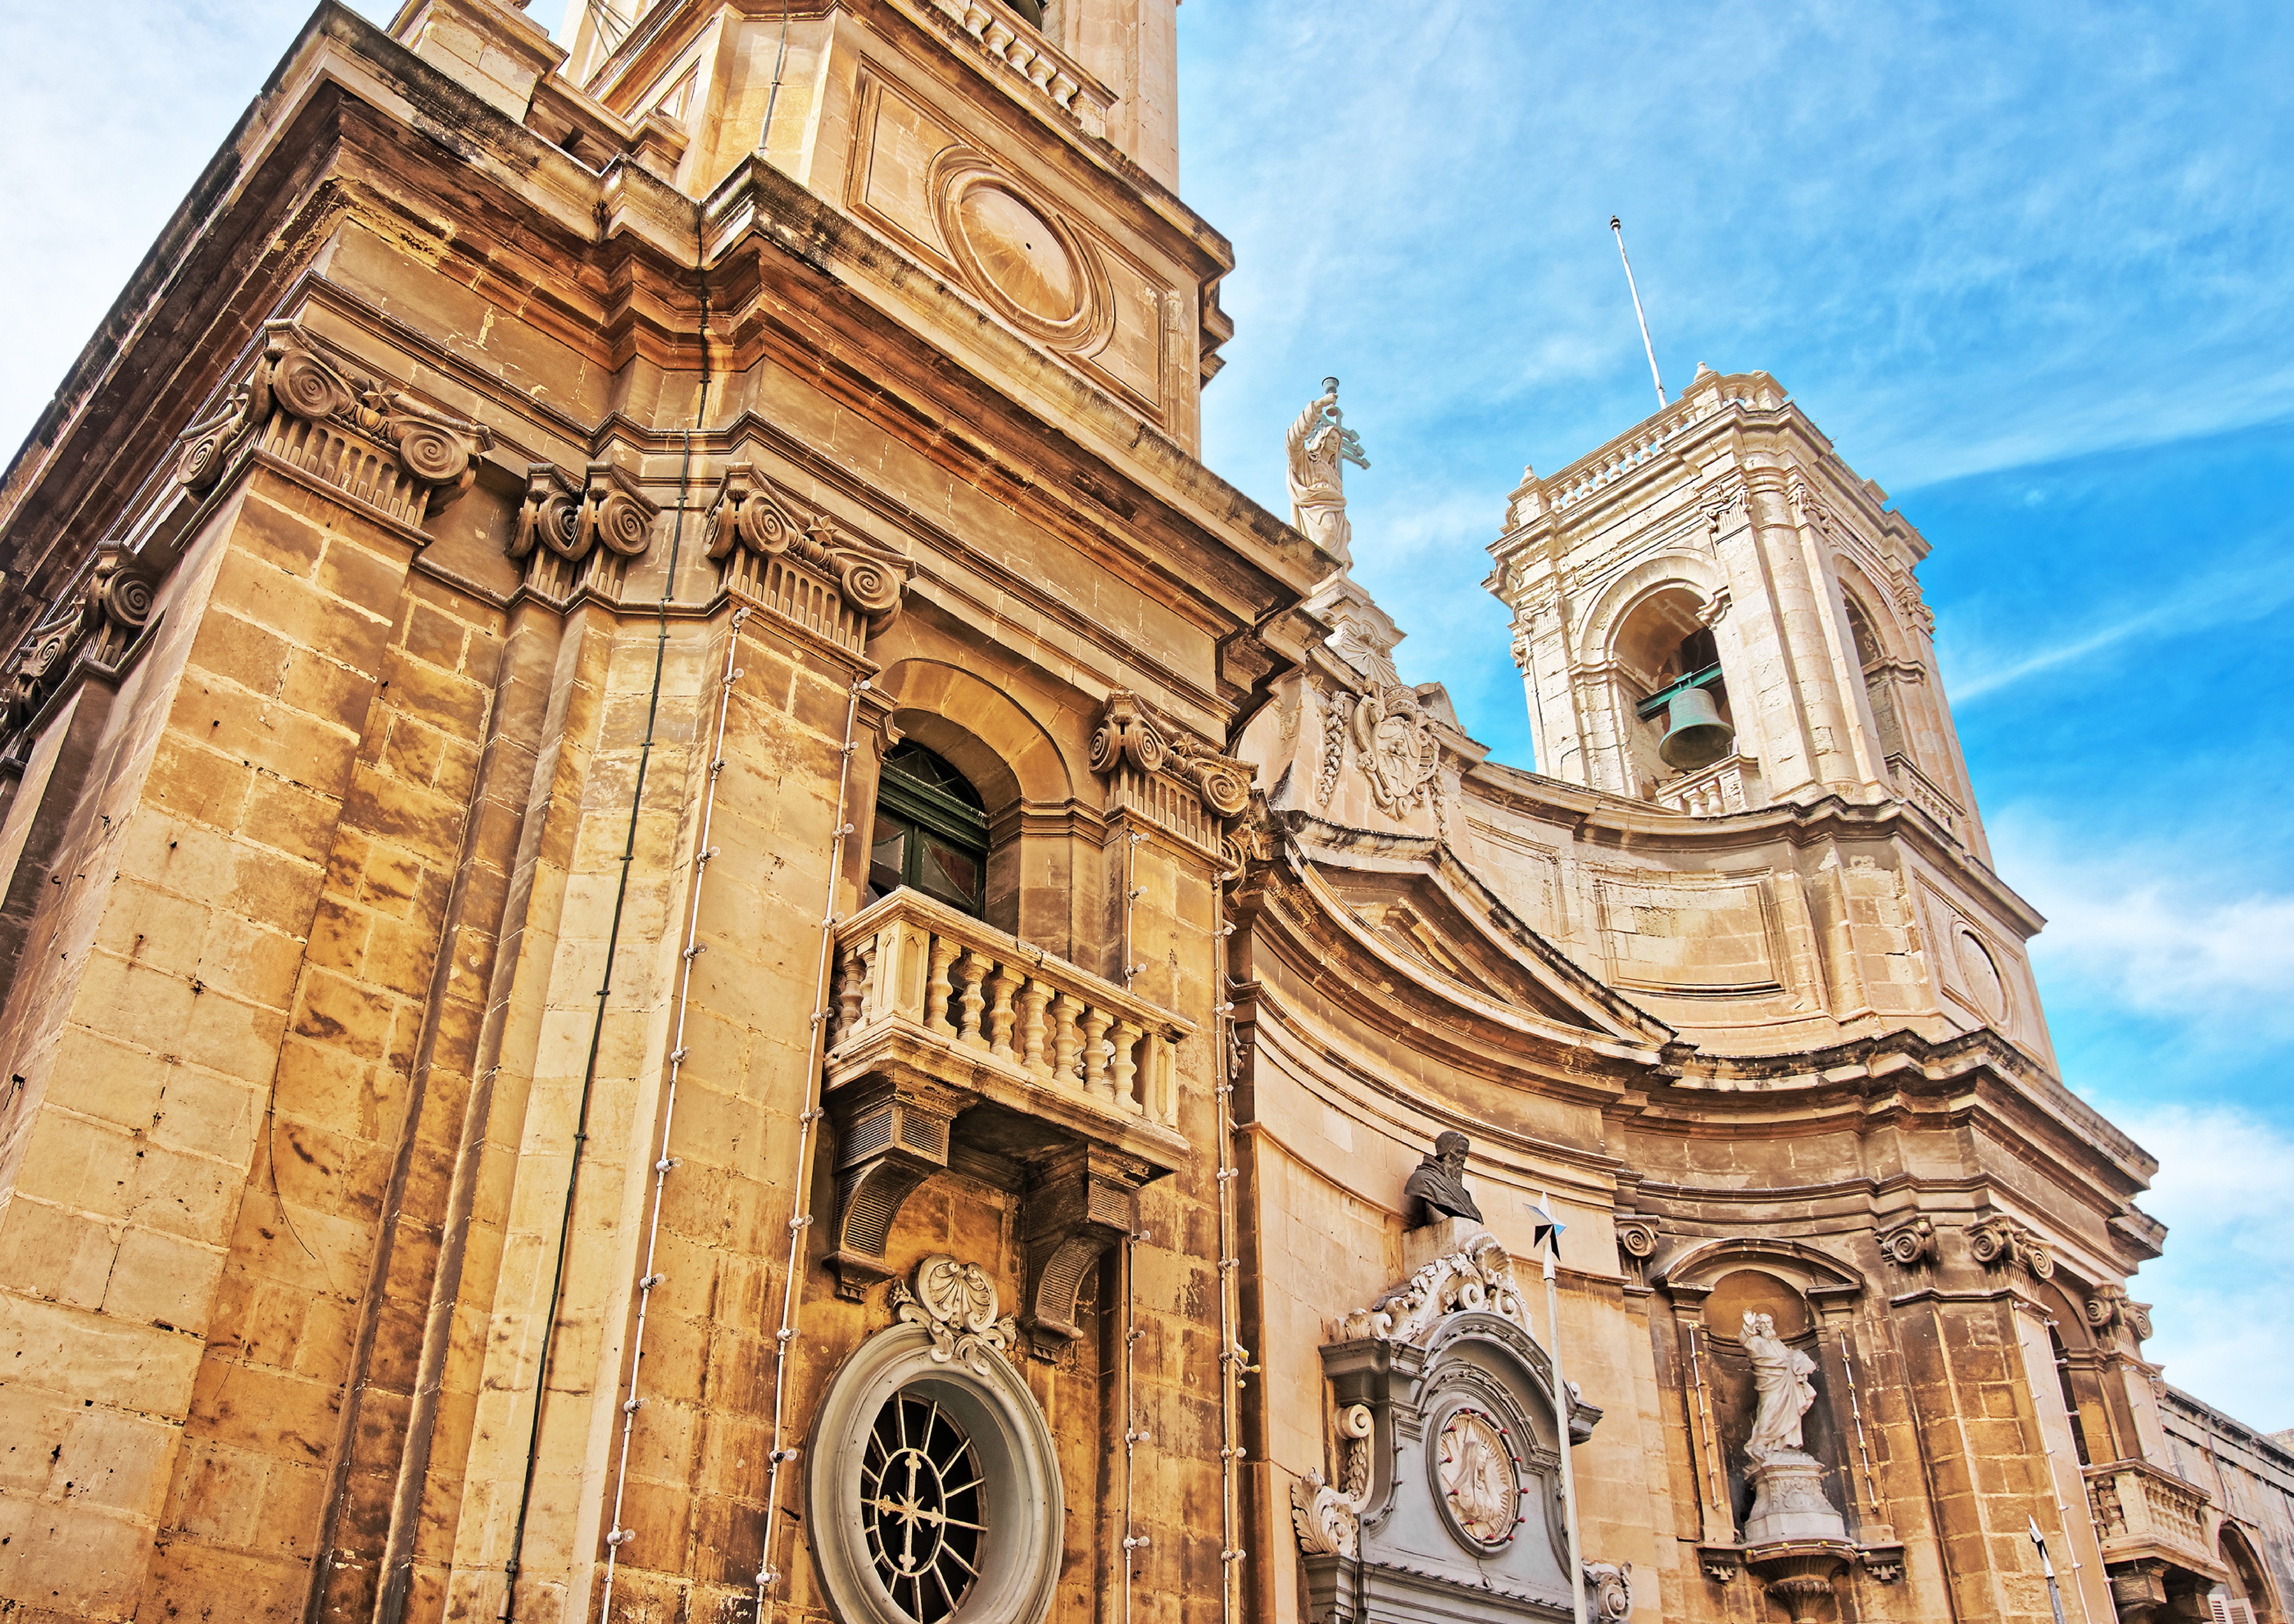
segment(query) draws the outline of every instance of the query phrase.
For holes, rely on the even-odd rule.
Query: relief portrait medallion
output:
[[[1510,1539],[1519,1515],[1520,1491],[1517,1464],[1505,1432],[1494,1418],[1481,1410],[1463,1407],[1452,1414],[1436,1440],[1436,1478],[1452,1520],[1471,1542],[1486,1547],[1502,1545]]]

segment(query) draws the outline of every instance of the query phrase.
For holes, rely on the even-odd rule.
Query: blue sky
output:
[[[1505,499],[1526,462],[1550,472],[1639,420],[1655,404],[1607,221],[1623,215],[1668,387],[1709,365],[1772,371],[1859,472],[1884,485],[1936,548],[1923,572],[1961,730],[2002,873],[2053,921],[2033,948],[2066,1076],[2164,1159],[2146,1206],[2174,1227],[2168,1255],[2135,1285],[2159,1310],[2150,1352],[2173,1381],[2267,1429],[2294,1425],[2294,1109],[2264,1057],[2294,1032],[2294,873],[2283,804],[2294,462],[2294,13],[2282,4],[1650,4],[1596,10],[1511,0],[1424,0],[1409,5],[1187,0],[1180,14],[1184,195],[1236,244],[1224,300],[1238,328],[1205,405],[1206,460],[1281,512],[1281,430],[1330,372],[1375,466],[1350,475],[1358,575],[1412,635],[1398,653],[1406,677],[1446,683],[1468,727],[1506,760],[1531,764],[1501,607],[1478,589]],[[10,8],[0,19],[0,89],[20,130],[0,285],[20,322],[0,357],[0,440],[21,436],[151,238],[308,12],[299,2]]]

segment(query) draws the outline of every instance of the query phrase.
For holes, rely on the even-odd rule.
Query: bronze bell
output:
[[[1688,688],[1673,695],[1667,704],[1668,727],[1657,751],[1663,762],[1677,770],[1692,771],[1719,760],[1729,751],[1733,742],[1733,730],[1720,719],[1713,696],[1704,686]]]

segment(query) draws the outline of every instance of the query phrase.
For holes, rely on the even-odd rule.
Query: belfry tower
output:
[[[1540,769],[1571,782],[1692,812],[1732,811],[1836,795],[1855,802],[1896,797],[1916,808],[1978,859],[1989,857],[1935,663],[1932,621],[1913,572],[1929,548],[1871,482],[1858,478],[1767,374],[1719,376],[1704,368],[1674,404],[1550,480],[1530,474],[1512,495],[1489,587],[1509,606]],[[1696,694],[1712,737],[1668,760],[1664,741],[1686,707],[1668,702]]]

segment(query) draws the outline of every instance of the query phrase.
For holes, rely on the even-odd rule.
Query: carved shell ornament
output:
[[[983,1267],[944,1254],[928,1256],[917,1265],[910,1283],[892,1282],[886,1296],[899,1320],[922,1326],[931,1338],[934,1362],[961,1362],[984,1374],[989,1358],[1008,1356],[1017,1339],[1016,1321],[1011,1315],[998,1316],[997,1292]]]

